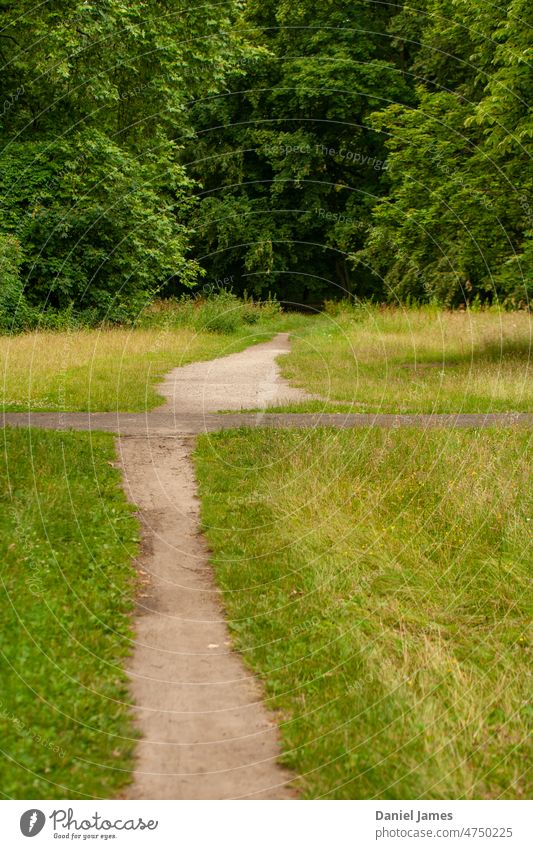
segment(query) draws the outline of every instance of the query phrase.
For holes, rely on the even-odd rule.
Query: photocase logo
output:
[[[45,824],[46,819],[44,813],[37,809],[30,809],[23,813],[20,819],[20,828],[23,835],[28,837],[32,837],[36,835],[41,831]]]

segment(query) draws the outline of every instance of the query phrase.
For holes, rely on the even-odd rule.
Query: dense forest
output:
[[[271,292],[284,301],[318,304],[326,298],[351,297],[381,301],[431,301],[448,306],[496,301],[510,307],[527,306],[531,283],[532,175],[528,150],[533,130],[527,99],[531,84],[531,5],[524,0],[493,4],[472,0],[420,0],[414,5],[367,0],[227,0],[195,6],[173,0],[53,0],[40,4],[21,0],[0,5],[3,102],[0,106],[0,327],[19,329],[46,315],[76,314],[83,322],[130,320],[152,299],[224,286],[261,297]]]

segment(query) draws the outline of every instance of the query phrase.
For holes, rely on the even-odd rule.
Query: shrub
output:
[[[25,299],[22,281],[20,277],[19,270],[23,258],[19,242],[14,237],[4,234],[0,234],[0,332],[18,332],[30,323],[31,311]]]
[[[219,290],[206,296],[183,296],[179,299],[169,299],[157,301],[145,310],[136,322],[138,326],[183,327],[190,327],[198,331],[208,331],[225,334],[232,334],[244,325],[251,325],[277,317],[281,311],[280,304],[271,296],[264,302],[256,302],[248,298],[241,300],[234,294],[226,290]]]

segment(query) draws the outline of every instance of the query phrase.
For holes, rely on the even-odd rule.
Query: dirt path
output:
[[[230,799],[245,798],[286,799],[294,795],[288,786],[292,776],[275,762],[280,754],[278,726],[263,704],[260,685],[245,668],[239,655],[232,650],[219,592],[214,584],[206,544],[199,532],[199,519],[194,474],[190,458],[192,439],[148,437],[119,438],[119,452],[127,494],[138,507],[144,530],[145,552],[140,566],[148,583],[136,623],[135,650],[129,666],[132,693],[142,738],[137,749],[137,763],[133,784],[125,796],[131,799]],[[285,336],[243,353],[174,370],[162,387],[172,411],[200,413],[220,408],[256,405],[295,395],[281,379],[274,358],[289,346]]]
[[[206,362],[197,362],[172,370],[159,387],[159,391],[167,400],[167,405],[157,410],[162,414],[172,411],[176,417],[187,416],[198,416],[224,410],[234,410],[264,408],[273,403],[297,403],[311,398],[305,391],[291,387],[281,376],[276,360],[278,356],[290,350],[289,333],[280,333],[270,341],[252,346],[241,352]]]

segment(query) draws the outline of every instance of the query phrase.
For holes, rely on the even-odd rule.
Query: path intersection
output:
[[[277,722],[264,705],[261,688],[232,647],[219,591],[214,582],[206,543],[199,531],[199,509],[191,457],[195,435],[239,427],[305,428],[326,427],[346,428],[411,426],[420,428],[510,426],[532,427],[533,415],[512,413],[411,415],[335,413],[240,413],[240,409],[258,409],[307,400],[311,396],[288,385],[281,376],[275,359],[289,350],[288,334],[278,334],[274,339],[229,356],[174,369],[159,388],[167,403],[153,411],[142,413],[3,413],[2,424],[63,430],[114,432],[127,496],[136,505],[143,530],[143,549],[137,565],[146,579],[142,597],[138,598],[134,642],[128,670],[132,697],[140,735],[133,781],[123,796],[130,799],[293,799],[293,776],[278,763],[280,749]]]

